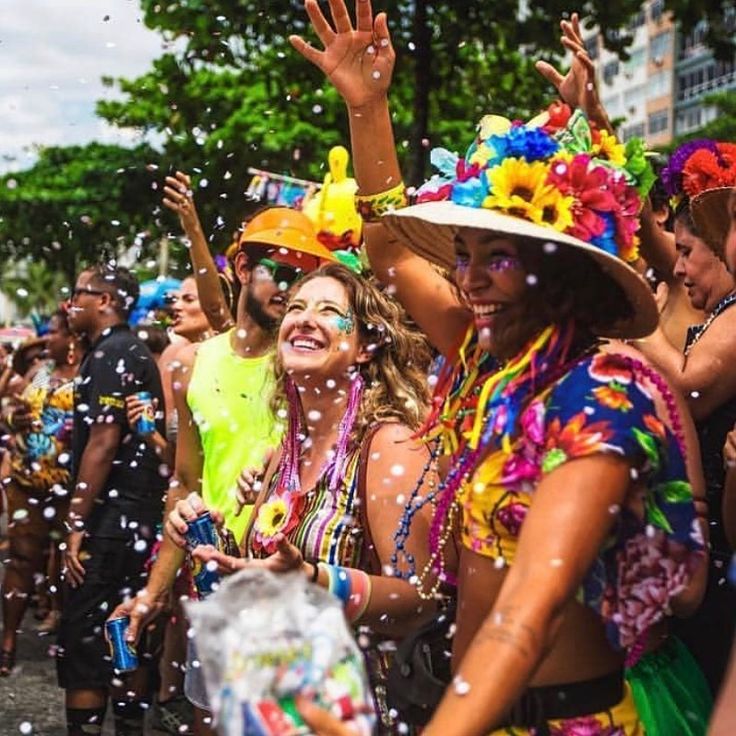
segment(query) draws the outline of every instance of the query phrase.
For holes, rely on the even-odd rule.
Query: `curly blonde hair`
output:
[[[354,433],[360,437],[366,428],[377,422],[397,420],[414,429],[421,425],[429,400],[427,373],[431,359],[430,347],[423,335],[410,324],[402,307],[379,289],[373,277],[359,276],[343,265],[332,263],[313,271],[299,281],[297,288],[314,279],[329,277],[339,282],[345,287],[356,322],[360,341],[373,354],[370,360],[357,366],[365,385]],[[278,358],[275,365],[276,379],[276,390],[274,394],[274,408],[283,407],[283,398],[286,394],[286,374]]]

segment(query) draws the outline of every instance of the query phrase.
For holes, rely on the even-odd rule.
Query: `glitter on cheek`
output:
[[[347,335],[351,335],[355,327],[352,309],[348,309],[346,315],[337,315],[333,318],[333,322],[340,333]]]

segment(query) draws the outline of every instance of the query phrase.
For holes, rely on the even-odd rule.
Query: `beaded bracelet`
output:
[[[380,217],[389,212],[406,207],[408,203],[405,186],[402,181],[394,187],[385,191],[370,195],[355,195],[356,209],[365,222],[374,222],[380,219]]]

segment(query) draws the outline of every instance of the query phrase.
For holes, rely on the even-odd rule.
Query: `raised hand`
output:
[[[167,176],[165,182],[163,204],[178,215],[183,229],[189,236],[200,227],[198,214],[194,203],[190,176],[178,170],[174,176]]]
[[[572,107],[582,109],[592,120],[600,117],[602,109],[597,90],[595,76],[595,66],[586,49],[582,37],[579,17],[577,13],[573,13],[570,21],[562,20],[560,24],[563,35],[561,40],[564,47],[572,53],[572,61],[569,71],[564,75],[546,61],[539,61],[535,63],[536,70],[555,87],[563,101]]]
[[[324,47],[324,51],[319,51],[299,36],[293,35],[289,37],[290,42],[299,53],[322,70],[343,98],[349,107],[360,108],[386,96],[391,80],[395,57],[389,34],[386,13],[379,13],[374,19],[370,0],[356,0],[356,22],[354,27],[343,0],[329,0],[331,15],[334,27],[327,21],[316,0],[305,0],[304,5],[314,30]]]

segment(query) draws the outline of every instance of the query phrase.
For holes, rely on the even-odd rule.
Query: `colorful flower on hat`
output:
[[[654,179],[642,145],[636,142],[619,143],[614,135],[592,127],[581,111],[572,112],[565,104],[557,103],[528,124],[512,122],[498,116],[484,116],[478,133],[463,159],[458,159],[442,148],[433,153],[432,162],[440,172],[440,177],[429,181],[418,191],[417,202],[449,200],[458,205],[496,210],[575,237],[628,261],[636,257],[641,197],[646,194]]]
[[[599,130],[597,138],[599,139],[592,145],[592,155],[596,158],[608,161],[616,166],[624,166],[626,162],[625,147],[623,144],[619,143],[615,136],[609,133],[605,130]]]
[[[511,214],[530,220],[541,220],[542,212],[540,205],[542,199],[548,192],[550,188],[547,183],[548,169],[544,163],[536,161],[530,163],[521,158],[506,158],[500,165],[490,168],[487,173],[491,193],[483,202],[484,207],[504,210]]]

